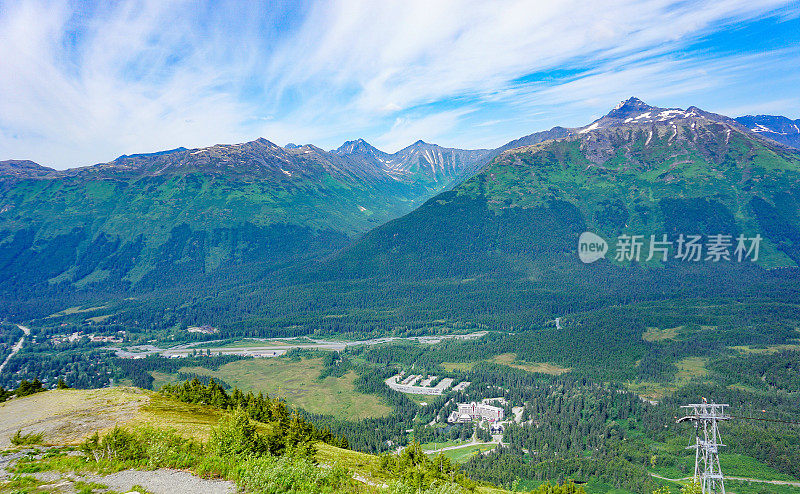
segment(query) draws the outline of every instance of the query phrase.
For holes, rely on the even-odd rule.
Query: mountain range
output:
[[[373,230],[341,257],[358,259],[359,270],[371,264],[377,271],[389,269],[398,277],[404,265],[409,273],[421,265],[429,276],[440,266],[442,276],[485,274],[491,264],[493,270],[529,270],[531,277],[562,263],[566,254],[571,264],[579,262],[574,254],[579,233],[589,229],[611,239],[622,234],[656,235],[703,234],[762,234],[767,238],[759,260],[765,265],[796,266],[800,259],[800,153],[752,131],[737,120],[698,109],[656,108],[632,97],[589,125],[575,129],[554,128],[551,132],[562,137],[537,141],[537,135],[527,136],[531,143],[503,151],[475,176],[448,192],[444,192],[409,214]],[[474,262],[463,263],[464,255],[472,258]],[[397,259],[414,259],[404,264]]]
[[[760,115],[756,116],[744,116],[736,118],[737,122],[750,129],[751,131],[785,145],[796,148],[800,148],[800,119],[794,120],[781,116]]]
[[[179,148],[156,153],[121,156],[111,162],[59,171],[28,161],[0,161],[0,267],[5,271],[4,286],[56,285],[64,281],[73,285],[134,283],[180,271],[181,276],[208,273],[224,263],[260,263],[267,269],[340,248],[355,236],[413,209],[430,197],[473,173],[477,162],[487,152],[450,149],[420,141],[394,154],[382,153],[363,141],[353,141],[330,153],[312,145],[281,147],[263,138],[251,142],[194,149]]]
[[[493,279],[526,283],[570,283],[587,274],[575,255],[578,235],[588,229],[611,239],[622,234],[677,236],[681,233],[762,235],[765,239],[758,267],[796,266],[800,260],[800,153],[774,137],[790,134],[781,117],[725,117],[696,108],[656,108],[632,97],[598,119],[580,128],[557,127],[522,137],[494,150],[457,150],[419,141],[395,153],[385,153],[358,138],[328,152],[310,144],[279,146],[265,139],[239,144],[123,156],[104,164],[58,171],[27,161],[0,161],[0,268],[5,272],[0,287],[9,299],[32,300],[38,296],[59,297],[64,293],[98,294],[181,290],[191,292],[204,283],[236,292],[247,291],[249,318],[274,302],[274,293],[258,283],[301,290],[326,280],[336,285],[327,296],[342,297],[365,280]],[[620,276],[618,269],[643,269],[611,263],[598,264],[591,275]],[[645,291],[670,291],[657,282]],[[226,309],[209,309],[221,318]],[[647,272],[660,277],[671,268],[666,270]]]
[[[72,387],[112,387],[109,393],[159,402],[140,409],[170,414],[160,425],[213,424],[223,410],[199,410],[208,402],[223,409],[256,410],[250,419],[270,419],[264,444],[306,429],[303,416],[360,451],[391,451],[412,438],[438,450],[445,440],[471,455],[462,468],[475,478],[523,490],[541,479],[580,479],[591,492],[664,492],[651,475],[691,476],[690,429],[673,420],[679,405],[704,398],[761,413],[760,422],[735,421],[725,426],[731,475],[794,479],[800,475],[797,436],[790,423],[797,416],[800,267],[800,151],[791,145],[794,123],[780,117],[729,117],[694,108],[659,108],[632,97],[585,126],[532,133],[492,150],[456,150],[419,141],[395,153],[386,153],[357,138],[329,152],[309,144],[279,146],[267,140],[122,156],[108,163],[58,172],[29,161],[0,161],[0,324],[7,358],[0,382],[18,395],[3,406],[21,409],[99,395],[70,389],[36,393],[36,383],[68,382]],[[484,434],[469,424],[440,427],[459,401],[503,404],[509,419],[500,447],[488,454],[471,454]],[[406,463],[318,445],[320,462],[343,458],[363,477],[385,483]],[[398,371],[469,384],[421,403],[385,386]],[[17,421],[6,435],[12,441],[57,443],[58,431],[37,429]],[[305,408],[292,414],[238,391],[221,391],[232,383]],[[117,387],[123,381],[146,387],[192,378],[197,380],[156,393]],[[253,344],[277,345],[269,353],[288,350],[286,356],[252,361]],[[738,238],[760,239],[759,250],[738,251]],[[581,241],[588,235],[598,257],[587,263]],[[639,238],[640,255],[614,255]],[[686,256],[688,238],[700,239],[698,256]],[[200,463],[223,432],[195,452]],[[97,451],[98,439],[89,439],[82,450]],[[652,255],[655,243],[666,244],[663,255]],[[156,358],[190,351],[186,359]],[[116,429],[106,437],[134,438]],[[0,388],[0,402],[13,393]]]

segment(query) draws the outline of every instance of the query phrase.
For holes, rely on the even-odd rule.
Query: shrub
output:
[[[264,437],[260,435],[246,413],[239,410],[223,416],[218,426],[212,430],[209,446],[217,456],[237,456],[262,455],[269,450],[267,442]]]
[[[195,464],[198,458],[203,457],[203,446],[193,441],[179,436],[172,431],[152,428],[143,428],[130,431],[117,427],[101,438],[97,432],[83,443],[81,450],[85,455],[96,462],[108,462],[113,466],[118,468],[127,467],[138,467],[157,468],[161,467],[180,468],[188,468]]]
[[[464,475],[448,458],[441,454],[433,458],[428,457],[422,449],[419,443],[414,441],[398,455],[385,454],[381,456],[381,468],[399,479],[401,485],[395,487],[402,492],[403,486],[411,488],[414,492],[440,488],[444,489],[449,484],[455,484],[466,490],[474,490],[475,486],[473,482]]]
[[[531,491],[531,494],[587,494],[582,486],[576,486],[572,481],[568,481],[561,484],[556,483],[552,485],[548,482],[540,485],[535,490]]]
[[[17,397],[22,397],[30,395],[36,393],[40,392],[45,391],[41,382],[37,378],[30,382],[23,379],[18,387],[15,392]]]
[[[457,484],[451,483],[443,483],[423,490],[419,490],[408,485],[399,482],[395,482],[389,486],[385,494],[464,494],[470,492]]]
[[[265,456],[261,458],[252,458],[246,461],[241,467],[238,484],[241,490],[248,492],[256,492],[265,494],[296,493],[322,494],[344,492],[352,492],[355,488],[355,484],[347,470],[338,466],[328,469],[319,468],[307,459],[289,456],[279,457]]]
[[[681,490],[681,494],[700,494],[702,491],[700,484],[696,482],[692,482],[692,483],[682,486]]]
[[[93,459],[98,462],[102,460],[114,460],[120,462],[142,460],[145,456],[145,449],[144,445],[135,434],[119,427],[115,427],[113,430],[101,438],[97,432],[84,442],[81,448],[82,452]]]
[[[10,439],[11,444],[15,446],[41,444],[43,440],[43,433],[37,433],[21,434],[21,430],[18,430]]]

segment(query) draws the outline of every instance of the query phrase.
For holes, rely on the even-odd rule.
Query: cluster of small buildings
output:
[[[123,343],[126,332],[124,331],[120,331],[115,335],[104,335],[86,334],[82,331],[79,331],[68,334],[55,335],[51,336],[51,342],[55,345],[66,342],[75,342],[85,338],[90,342],[119,343]]]
[[[453,382],[453,378],[442,378],[435,386],[431,386],[438,378],[438,376],[410,375],[404,378],[402,373],[392,376],[385,380],[385,384],[396,391],[410,394],[433,395],[441,395],[450,388]],[[459,391],[469,386],[470,382],[463,381],[452,388],[455,391]]]
[[[447,419],[449,423],[466,423],[475,421],[480,422],[484,420],[493,423],[502,421],[505,417],[503,408],[488,404],[491,402],[498,402],[505,405],[505,400],[502,398],[495,398],[491,399],[485,399],[479,403],[474,402],[468,403],[457,403],[457,410],[453,411]]]

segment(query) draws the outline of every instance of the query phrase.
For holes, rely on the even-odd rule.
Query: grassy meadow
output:
[[[320,380],[318,378],[323,367],[322,360],[318,358],[306,358],[296,361],[284,358],[244,359],[224,365],[215,371],[199,367],[183,367],[180,371],[219,378],[237,388],[256,393],[262,392],[272,397],[284,398],[288,403],[302,408],[312,413],[329,414],[341,419],[357,419],[384,416],[392,411],[378,396],[356,392],[354,384],[357,377],[353,370],[338,378],[330,376]],[[155,387],[175,380],[175,375],[153,372]]]

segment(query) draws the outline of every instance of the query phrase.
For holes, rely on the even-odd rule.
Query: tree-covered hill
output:
[[[180,148],[156,153],[122,156],[109,163],[60,171],[23,161],[5,161],[0,167],[0,290],[12,297],[29,298],[68,291],[121,292],[133,288],[146,290],[178,285],[193,286],[222,267],[238,267],[236,276],[253,280],[274,269],[339,249],[356,236],[410,210],[471,172],[482,152],[448,149],[428,144],[416,144],[384,159],[366,156],[357,149],[328,152],[310,145],[283,148],[260,138],[252,142],[195,149]]]
[[[633,98],[586,127],[528,136],[515,144],[535,143],[505,150],[472,178],[432,198],[410,213],[357,235],[386,219],[457,180],[454,171],[444,183],[435,174],[464,168],[466,162],[482,154],[434,147],[421,142],[390,156],[361,141],[351,141],[330,154],[308,145],[279,148],[264,140],[230,149],[219,147],[120,158],[119,162],[43,178],[4,178],[2,261],[6,293],[21,295],[7,298],[4,313],[18,321],[47,316],[73,306],[109,305],[107,322],[128,327],[164,328],[178,324],[212,324],[230,335],[266,336],[350,332],[354,333],[419,332],[460,328],[532,328],[565,314],[649,300],[721,298],[731,300],[759,298],[783,303],[796,297],[800,256],[800,155],[729,118],[698,109],[657,109]],[[588,230],[608,241],[606,258],[587,265],[579,260],[578,239]],[[616,252],[625,238],[639,243],[639,256]],[[690,256],[683,244],[695,236],[701,250]],[[650,242],[665,242],[666,251],[650,250]],[[297,160],[297,169],[282,164],[281,158]],[[393,160],[411,156],[420,166]],[[92,173],[105,179],[87,180]]]
[[[374,230],[340,256],[341,265],[350,265],[368,275],[387,274],[413,277],[487,274],[504,271],[536,277],[537,270],[552,268],[553,262],[572,264],[578,270],[578,236],[584,231],[596,232],[612,244],[619,235],[640,235],[644,240],[641,261],[646,259],[651,234],[661,241],[663,234],[673,243],[667,264],[674,263],[678,236],[730,234],[732,243],[738,235],[763,235],[757,264],[764,267],[795,266],[800,262],[800,153],[760,138],[729,119],[698,110],[664,110],[629,101],[601,119],[564,137],[506,151],[476,176],[451,191],[440,194],[415,211]],[[736,245],[728,248],[731,257]]]

